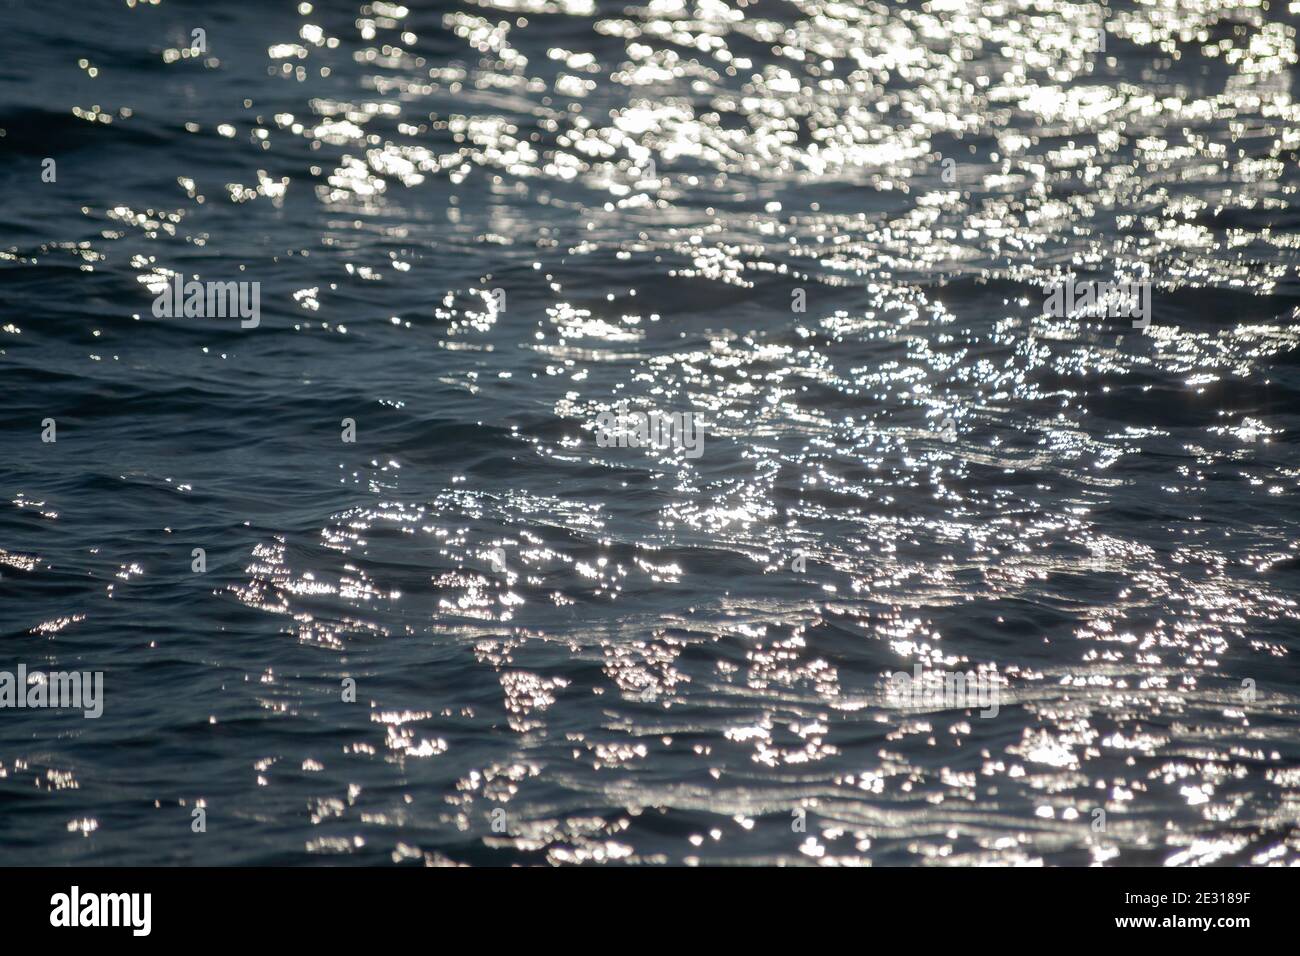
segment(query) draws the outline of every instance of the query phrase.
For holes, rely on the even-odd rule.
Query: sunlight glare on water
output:
[[[64,862],[253,862],[962,864],[1293,864],[1300,861],[1295,641],[1300,570],[1297,431],[1295,5],[1239,0],[923,2],[476,0],[471,3],[184,7],[131,2],[88,9],[76,30],[55,6],[27,5],[15,25],[51,82],[37,105],[11,75],[0,81],[0,150],[60,157],[58,189],[13,188],[0,268],[7,276],[0,359],[10,411],[0,520],[4,632],[32,660],[107,671],[105,716],[38,742],[28,725],[0,724],[0,785],[34,803],[24,828],[58,844]],[[261,282],[261,323],[154,317],[149,303],[177,277]],[[1044,309],[1045,290],[1069,273],[1102,281],[1150,280],[1151,325]],[[891,697],[890,675],[917,667],[978,673],[1001,689],[998,714]],[[620,410],[693,413],[703,447],[601,447],[597,421]],[[181,850],[166,836],[200,799],[225,836]],[[56,447],[27,442],[45,414],[61,419]],[[189,28],[203,24],[208,50],[192,54]],[[207,573],[189,572],[195,546],[207,548]]]

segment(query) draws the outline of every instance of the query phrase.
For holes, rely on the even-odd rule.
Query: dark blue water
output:
[[[0,44],[0,669],[103,671],[104,713],[0,708],[0,862],[7,864],[619,863],[958,864],[1283,864],[1300,862],[1300,607],[1300,369],[1295,6],[1228,3],[904,3],[481,0],[456,4],[8,2]],[[1098,281],[1150,276],[1151,323],[1045,311],[1044,284],[1067,272]],[[618,407],[692,414],[704,423],[704,452],[599,446],[596,416]],[[153,296],[179,273],[185,280],[259,282],[261,319],[154,317]],[[892,698],[888,675],[916,667],[994,675],[999,713]]]

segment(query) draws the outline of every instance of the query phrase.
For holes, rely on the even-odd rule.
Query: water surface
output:
[[[0,666],[105,672],[105,713],[0,710],[0,861],[9,864],[631,863],[636,864],[1293,864],[1300,860],[1298,392],[1296,5],[1240,0],[863,3],[498,0],[444,4],[167,3],[7,3],[0,49],[0,639]],[[1144,332],[1125,320],[1046,314],[1043,287],[1065,273],[1103,281],[1149,277],[1154,316]],[[258,328],[227,318],[155,318],[153,295],[174,276],[261,283]],[[598,447],[596,418],[618,406],[692,413],[705,423],[704,451]],[[920,666],[993,675],[1002,691],[996,718],[959,706],[908,706],[886,694],[888,675]]]

